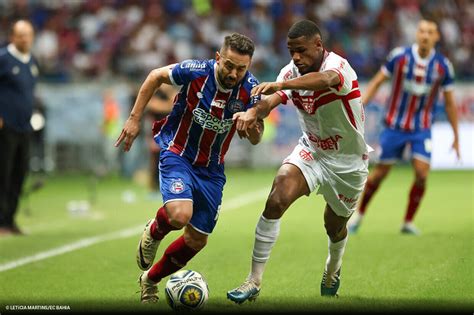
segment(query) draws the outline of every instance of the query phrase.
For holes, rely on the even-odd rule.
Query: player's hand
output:
[[[238,112],[233,115],[233,119],[236,124],[236,129],[238,132],[240,138],[244,137],[248,137],[248,129],[255,127],[255,126],[257,122],[257,114],[256,109],[253,108],[249,109],[245,112]]]
[[[124,144],[123,150],[127,153],[130,149],[134,140],[138,136],[140,127],[139,121],[137,118],[129,117],[126,122],[122,131],[115,144],[115,147],[118,147],[122,142],[123,140]]]
[[[251,92],[251,96],[259,95],[263,94],[265,95],[269,95],[273,94],[278,91],[282,90],[282,86],[281,82],[263,82],[252,88]]]
[[[459,161],[461,160],[460,148],[459,147],[459,142],[457,138],[455,138],[455,141],[454,139],[452,146],[452,150],[453,148],[456,154],[458,162]]]

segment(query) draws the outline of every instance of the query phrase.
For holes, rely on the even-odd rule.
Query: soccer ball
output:
[[[189,270],[181,270],[171,275],[166,284],[165,291],[166,300],[169,306],[174,310],[194,310],[201,309],[207,302],[209,295],[209,291],[207,283],[201,274],[195,271]]]

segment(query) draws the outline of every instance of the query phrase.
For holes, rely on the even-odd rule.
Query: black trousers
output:
[[[0,227],[10,228],[14,226],[14,217],[16,212],[24,181],[28,172],[29,166],[29,159],[30,133],[21,133],[4,126],[0,131]]]

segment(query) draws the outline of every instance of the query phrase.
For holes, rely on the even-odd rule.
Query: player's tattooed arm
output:
[[[144,110],[153,95],[156,91],[163,83],[171,85],[171,81],[169,77],[169,70],[174,67],[175,64],[152,70],[147,77],[141,86],[130,114],[115,144],[116,148],[124,141],[124,151],[129,151],[135,139],[138,135],[140,128],[140,121],[143,115]]]

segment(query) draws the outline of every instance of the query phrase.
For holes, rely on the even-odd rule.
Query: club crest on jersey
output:
[[[236,99],[228,102],[228,108],[231,113],[236,113],[244,110],[244,105],[242,101],[238,99]]]
[[[315,114],[313,113],[317,110],[316,109],[314,102],[314,97],[312,96],[303,96],[294,91],[292,91],[292,96],[293,102],[297,108],[301,109],[305,111],[309,114]]]
[[[185,186],[184,182],[180,179],[176,179],[172,181],[170,188],[171,193],[176,194],[182,193],[184,191],[185,187]]]

